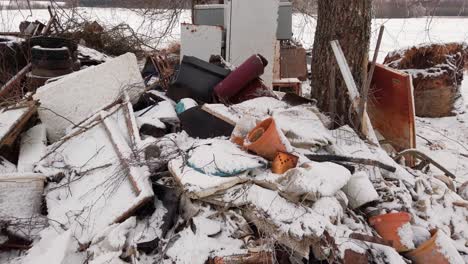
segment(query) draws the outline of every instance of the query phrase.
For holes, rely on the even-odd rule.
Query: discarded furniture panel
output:
[[[41,211],[42,198],[44,186],[45,176],[40,174],[30,174],[15,173],[11,174],[0,174],[0,217],[10,217],[27,218],[40,213]]]
[[[273,62],[275,56],[276,34],[278,22],[278,18],[279,0],[259,0],[255,1],[243,0],[226,0],[225,18],[227,31],[226,42],[226,60],[235,65],[240,65],[253,54],[260,54],[265,57],[268,62]],[[265,82],[266,86],[271,87],[273,80],[273,63],[269,63],[262,78]]]
[[[274,80],[273,83],[273,90],[276,91],[291,93],[298,94],[296,95],[302,96],[302,83],[299,79],[295,78],[283,78],[285,79]]]
[[[194,5],[194,23],[199,25],[226,26],[225,17],[225,4],[208,4],[204,5]],[[292,25],[293,11],[292,3],[289,1],[281,0],[279,4],[278,15],[278,25],[276,33],[276,38],[279,40],[290,40],[293,35]]]
[[[33,170],[35,163],[39,162],[42,157],[46,154],[47,145],[46,128],[42,123],[33,127],[21,135],[20,150],[18,161],[18,172],[23,173],[29,172],[33,172]]]
[[[294,47],[296,46],[291,47],[287,46],[288,47],[281,47],[280,52],[280,75],[281,79],[286,78],[297,78],[302,81],[306,81],[308,76],[307,77],[307,73],[306,50],[301,47]]]
[[[27,102],[17,106],[6,108],[0,109],[0,146],[5,145],[12,145],[16,139],[23,130],[32,116],[36,113],[38,107],[37,102]]]
[[[222,55],[223,30],[224,29],[220,26],[196,25],[183,23],[181,25],[181,56],[193,56],[208,62],[212,54],[213,55]]]
[[[414,89],[415,115],[423,117],[441,117],[454,115],[457,109],[455,109],[456,101],[461,98],[460,91],[463,78],[465,61],[463,44],[455,43],[449,43],[447,44],[429,44],[396,51],[389,53],[385,59],[384,64],[392,68],[398,69],[412,76]]]
[[[97,66],[91,67],[68,75],[54,82],[48,84],[40,88],[34,96],[34,98],[40,100],[41,104],[39,111],[39,116],[47,128],[48,137],[51,142],[55,142],[65,135],[65,130],[69,127],[81,121],[92,114],[99,109],[118,99],[124,91],[128,92],[132,101],[143,91],[144,87],[142,77],[139,71],[136,58],[134,54],[127,53]]]
[[[201,106],[197,106],[187,110],[183,112],[179,115],[180,123],[182,130],[188,133],[188,135],[194,138],[199,138],[204,139],[222,136],[226,136],[229,137],[234,129],[234,125],[220,118],[205,110]]]
[[[377,64],[374,73],[371,84],[371,93],[372,97],[368,104],[368,111],[372,124],[397,151],[408,149],[416,148],[416,134],[413,89],[411,76],[405,73],[397,71],[385,66]]]
[[[183,187],[189,197],[193,199],[201,199],[226,190],[240,183],[248,181],[247,172],[243,172],[234,177],[220,177],[208,175],[200,172],[195,169],[190,167],[185,164],[183,158],[172,159],[168,164],[169,170],[179,185]]]
[[[213,99],[213,90],[217,84],[229,75],[230,71],[197,58],[189,56],[184,56],[178,73],[174,82],[171,84],[167,93],[169,97],[177,102],[181,99],[186,98],[191,98],[197,101],[210,103]]]
[[[114,223],[121,222],[129,217],[141,206],[151,199],[153,194],[149,180],[148,169],[142,160],[141,154],[137,150],[141,142],[134,117],[130,116],[132,106],[125,102],[111,107],[83,123],[60,141],[48,147],[48,152],[36,168],[50,177],[63,173],[65,177],[62,181],[51,185],[46,197],[48,208],[49,217],[61,223],[69,225],[81,243],[88,243],[97,232]]]
[[[10,174],[0,174],[0,217],[6,225],[7,232],[26,240],[31,240],[40,230],[39,226],[34,226],[42,220],[34,218],[40,215],[42,206],[44,186],[46,178],[43,174],[32,174],[12,173]],[[42,226],[46,226],[44,222]]]

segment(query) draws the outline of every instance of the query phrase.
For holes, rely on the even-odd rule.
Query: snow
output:
[[[60,234],[52,228],[48,228],[41,232],[41,239],[38,244],[37,242],[31,250],[29,250],[28,255],[23,259],[22,263],[25,264],[47,263],[54,264],[63,264],[66,259],[68,252],[72,250],[70,247],[72,238],[72,231],[67,231]]]
[[[46,128],[42,123],[30,129],[21,136],[21,140],[19,157],[18,164],[18,172],[33,172],[33,170],[35,163],[39,162],[41,158],[45,155],[46,151],[47,140],[46,135]]]
[[[198,103],[194,100],[190,98],[184,98],[179,101],[179,102],[176,106],[176,110],[177,114],[180,114],[185,111],[191,108],[198,106]]]
[[[240,183],[247,181],[246,173],[242,173],[236,176],[230,177],[225,177],[211,176],[207,175],[189,167],[184,164],[184,159],[181,157],[176,159],[171,160],[168,165],[169,169],[178,182],[182,185],[187,192],[188,195],[194,198],[201,198],[215,194],[215,193],[229,188]]]
[[[431,238],[431,235],[429,231],[425,228],[418,226],[413,226],[415,225],[411,226],[413,235],[413,242],[416,248],[420,246],[422,244],[427,241]]]
[[[129,139],[124,139],[124,135],[116,136],[116,133],[120,133],[117,124],[107,127],[105,125],[113,122],[112,117],[108,117],[105,123],[98,123],[82,124],[81,133],[77,132],[76,136],[58,142],[48,147],[48,152],[55,151],[42,160],[37,169],[52,177],[61,172],[65,174],[65,179],[58,183],[49,184],[46,199],[48,210],[48,217],[69,227],[80,242],[85,243],[93,238],[97,232],[119,220],[134,208],[153,195],[151,187],[145,187],[149,185],[147,170],[144,166],[138,167],[138,159],[127,168],[122,164],[113,144],[124,146]],[[123,159],[128,159],[129,146],[122,148]],[[119,127],[127,127],[125,118],[120,120],[123,124]],[[105,129],[109,129],[114,136],[110,138]],[[129,131],[122,130],[123,134],[129,135]],[[114,115],[118,115],[118,110]]]
[[[28,107],[18,107],[20,108],[10,109],[11,110],[5,109],[0,109],[0,140],[2,140],[15,126],[20,121],[22,117],[28,113],[29,109]]]
[[[195,149],[188,153],[187,165],[192,168],[207,175],[227,177],[236,175],[248,170],[267,166],[267,161],[257,156],[249,154],[247,152],[240,150],[238,146],[231,142],[226,140],[218,140],[209,144],[196,147]]]
[[[122,223],[109,226],[103,230],[94,237],[89,249],[89,252],[92,253],[92,263],[111,263],[115,263],[120,260],[119,258],[127,242],[132,231],[136,226],[136,217],[131,217]],[[102,261],[105,259],[107,261]]]
[[[278,229],[278,237],[285,234],[299,240],[303,239],[320,237],[325,229],[325,225],[328,221],[323,216],[309,208],[292,203],[282,197],[276,192],[254,185],[246,186],[243,195],[238,194],[239,190],[235,190],[231,193],[227,192],[224,196],[225,203],[231,203],[236,206],[249,205],[253,206],[257,212],[264,214],[268,216],[268,221],[271,221]]]
[[[94,60],[98,61],[105,62],[110,59],[109,56],[106,55],[98,51],[91,48],[86,47],[82,45],[78,45],[78,49],[77,50],[79,59],[80,57],[84,57],[87,59]]]
[[[143,88],[143,80],[139,71],[136,58],[134,54],[128,53],[97,66],[91,67],[85,69],[68,75],[54,82],[48,84],[38,89],[34,97],[41,102],[41,106],[38,111],[42,121],[46,126],[49,140],[55,142],[65,135],[65,130],[73,124],[77,124],[85,118],[91,115],[96,111],[118,99],[126,90],[133,100]]]
[[[457,264],[462,263],[464,262],[462,258],[455,247],[454,246],[450,238],[443,232],[439,230],[437,234],[437,237],[435,242],[437,246],[439,253],[446,257],[450,264]]]
[[[28,218],[40,214],[45,177],[43,175],[35,174],[2,174],[0,177],[0,217],[7,217]]]
[[[209,257],[225,256],[248,253],[242,240],[232,238],[233,234],[229,229],[226,224],[219,220],[210,216],[217,212],[207,210],[203,210],[199,215],[195,216],[192,220],[195,228],[193,229],[189,227],[180,232],[180,238],[171,246],[167,249],[167,255],[172,259],[173,263],[180,263],[187,264],[191,263],[196,264],[204,264]]]
[[[400,241],[403,246],[407,248],[405,249],[411,250],[415,248],[415,246],[413,242],[413,237],[414,237],[411,225],[410,223],[406,223],[399,227],[397,231],[399,238],[400,236]]]
[[[353,174],[347,184],[342,189],[346,195],[349,200],[349,204],[351,208],[357,208],[367,203],[378,200],[379,196],[377,192],[371,182],[367,173],[360,171]]]
[[[325,128],[322,122],[312,109],[306,106],[297,106],[284,110],[278,110],[273,113],[273,116],[277,125],[282,131],[291,144],[292,146],[305,149],[322,147],[331,143],[332,139],[330,132]]]
[[[0,156],[0,175],[5,174],[9,174],[17,172],[17,170],[16,165],[5,159],[4,157]]]
[[[280,185],[279,189],[283,192],[295,196],[305,196],[304,199],[315,200],[324,196],[334,196],[337,191],[344,187],[351,177],[351,173],[344,167],[333,163],[327,162],[320,163],[318,162],[308,162],[310,163],[303,164],[302,167],[292,169],[286,172],[284,178],[280,179],[278,183]]]
[[[159,128],[165,129],[166,125],[162,122],[171,122],[175,123],[179,121],[178,117],[173,105],[168,101],[162,101],[155,106],[151,106],[145,109],[135,112],[137,119],[138,126],[140,127],[145,124],[149,124]]]

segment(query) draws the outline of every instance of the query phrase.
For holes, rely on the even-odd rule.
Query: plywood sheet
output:
[[[376,65],[375,71],[372,79],[368,111],[371,121],[373,125],[397,151],[416,147],[415,116],[413,89],[411,76],[407,74],[382,65]]]

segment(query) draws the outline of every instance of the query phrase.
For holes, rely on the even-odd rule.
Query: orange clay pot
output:
[[[392,241],[393,247],[399,252],[404,252],[410,250],[401,243],[401,239],[398,233],[398,229],[402,226],[407,223],[411,220],[411,215],[405,212],[401,212],[397,213],[392,213],[371,217],[369,220],[370,225],[374,227],[379,235],[384,239]]]
[[[243,148],[244,142],[244,138],[242,137],[232,136],[231,138],[231,142],[235,143],[236,144],[242,148]]]
[[[286,147],[281,140],[278,129],[273,118],[268,118],[256,126],[247,136],[247,142],[244,143],[244,147],[249,150],[271,161],[275,158],[277,152],[281,151],[284,152],[286,151]]]
[[[449,264],[449,262],[445,256],[439,252],[440,248],[437,246],[436,241],[438,233],[437,229],[430,231],[432,237],[427,241],[422,244],[417,248],[407,253],[405,256],[411,260],[416,264],[423,264],[427,263],[438,264]]]
[[[272,172],[278,174],[282,174],[291,169],[296,167],[299,159],[298,157],[292,154],[284,152],[278,152],[272,164]]]

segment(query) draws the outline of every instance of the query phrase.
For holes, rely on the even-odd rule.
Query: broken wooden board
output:
[[[94,113],[103,107],[115,101],[127,90],[132,100],[137,98],[144,88],[143,80],[137,64],[136,58],[134,54],[127,53],[97,66],[91,67],[68,75],[59,80],[48,84],[40,88],[33,97],[41,101],[41,106],[39,112],[39,116],[47,128],[48,139],[55,142],[65,135],[66,128],[74,126],[88,116]]]
[[[285,48],[281,48],[280,54],[280,68],[281,73],[280,77],[281,79],[286,78],[297,78],[302,81],[306,81],[308,73],[307,73],[306,50],[301,47],[287,47]]]
[[[369,100],[368,109],[369,116],[373,125],[392,146],[398,151],[416,148],[415,108],[414,103],[413,89],[411,76],[403,72],[378,64],[376,66],[371,84],[371,92],[372,98]]]
[[[234,177],[225,177],[211,176],[197,171],[196,169],[192,168],[185,164],[183,158],[171,160],[168,165],[169,170],[179,185],[183,187],[188,196],[193,199],[200,199],[226,190],[238,184],[248,181],[247,171]]]
[[[44,159],[38,164],[37,169],[51,177],[63,172],[65,177],[62,181],[49,187],[46,199],[50,218],[70,227],[81,243],[89,242],[97,232],[114,223],[123,221],[129,217],[141,206],[153,197],[153,193],[149,179],[148,169],[142,160],[137,146],[141,141],[134,118],[129,117],[127,113],[132,113],[131,105],[124,102],[98,114],[81,125],[60,141],[50,146]]]
[[[19,134],[21,133],[31,117],[36,113],[37,107],[37,102],[26,102],[26,103],[11,107],[7,108],[0,109],[0,146],[5,145],[12,145],[16,140]]]
[[[193,56],[208,62],[212,54],[213,55],[221,55],[223,36],[223,28],[220,26],[197,25],[182,23],[181,26],[181,59],[185,56]]]

